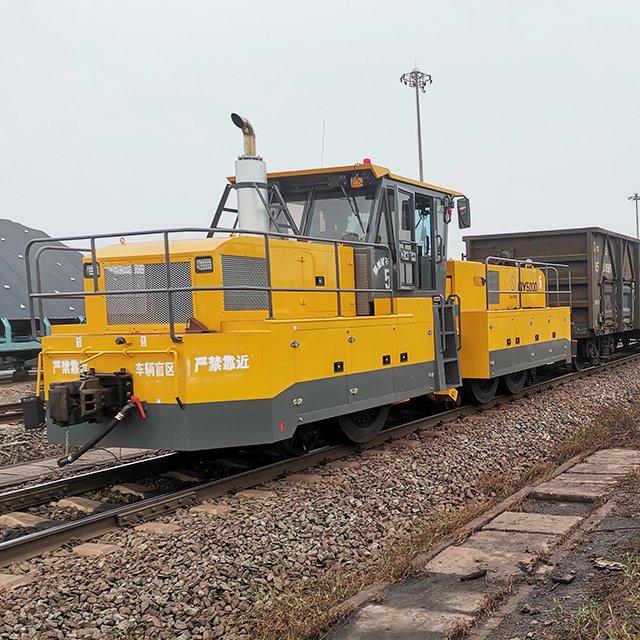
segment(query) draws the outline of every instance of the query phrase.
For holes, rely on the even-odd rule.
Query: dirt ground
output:
[[[640,610],[637,598],[632,602],[621,602],[621,594],[633,594],[638,581],[638,554],[640,550],[640,477],[630,474],[619,486],[610,500],[602,507],[595,509],[593,515],[599,522],[585,531],[579,531],[568,539],[532,576],[524,577],[514,594],[492,620],[470,635],[485,640],[523,640],[527,638],[538,640],[609,638],[640,638]]]

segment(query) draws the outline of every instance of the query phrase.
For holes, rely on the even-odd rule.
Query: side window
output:
[[[444,221],[445,203],[442,199],[436,197],[436,202],[435,235],[434,239],[436,246],[434,251],[436,264],[446,262],[446,225]]]
[[[411,231],[413,227],[412,223],[411,206],[411,195],[400,191],[399,195],[401,211],[401,227],[403,231]]]
[[[414,219],[415,215],[414,194],[398,189],[399,226],[397,242],[398,250],[398,271],[399,287],[402,289],[415,289],[418,283],[417,272],[417,249],[414,239]]]
[[[421,249],[421,255],[426,256],[430,256],[432,251],[431,232],[431,216],[433,205],[433,198],[416,194],[416,201],[414,222],[415,234],[415,240],[417,244]]]
[[[436,247],[434,247],[434,239],[432,235],[432,225],[435,214],[433,197],[420,194],[416,194],[414,218],[415,238],[418,254],[419,285],[421,289],[430,290],[434,290],[434,265],[433,254]]]

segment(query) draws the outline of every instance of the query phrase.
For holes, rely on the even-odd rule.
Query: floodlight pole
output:
[[[420,105],[419,95],[420,91],[426,92],[426,85],[432,83],[432,79],[431,75],[422,72],[415,68],[410,72],[402,75],[400,81],[406,85],[415,88],[417,121],[418,147],[419,171],[420,182],[423,182],[423,162],[422,143],[421,128]]]
[[[640,239],[640,231],[638,213],[638,202],[640,199],[640,195],[636,192],[633,196],[629,196],[627,200],[631,200],[635,201],[636,224],[636,237]]]

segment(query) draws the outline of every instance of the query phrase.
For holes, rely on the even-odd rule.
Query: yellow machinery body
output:
[[[146,403],[148,416],[134,415],[107,435],[103,444],[185,450],[230,447],[288,441],[304,427],[332,417],[349,423],[355,442],[367,439],[385,407],[423,394],[439,402],[456,402],[463,379],[489,379],[570,359],[570,320],[567,306],[550,305],[545,271],[526,265],[498,265],[446,260],[447,225],[462,194],[395,176],[379,166],[363,165],[269,175],[269,233],[220,226],[222,212],[227,211],[225,195],[211,226],[195,238],[183,238],[186,230],[164,230],[150,242],[121,242],[95,249],[84,260],[86,324],[54,327],[51,335],[42,337],[41,365],[50,442],[82,443],[99,432],[102,423],[119,408],[113,398],[134,395]],[[247,187],[231,182],[227,190]]]
[[[460,295],[460,317],[462,340],[460,351],[461,376],[466,379],[488,379],[522,371],[560,360],[571,361],[571,335],[570,308],[566,306],[548,306],[546,276],[542,269],[527,266],[487,265],[477,262],[448,260],[448,292]]]

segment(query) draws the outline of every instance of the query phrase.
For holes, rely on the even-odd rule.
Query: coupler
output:
[[[137,411],[139,411],[142,417],[146,417],[142,401],[137,396],[131,396],[129,402],[122,407],[101,433],[97,434],[87,442],[79,449],[73,453],[59,459],[57,463],[59,467],[63,467],[75,461],[92,448],[114,429],[123,420]]]

